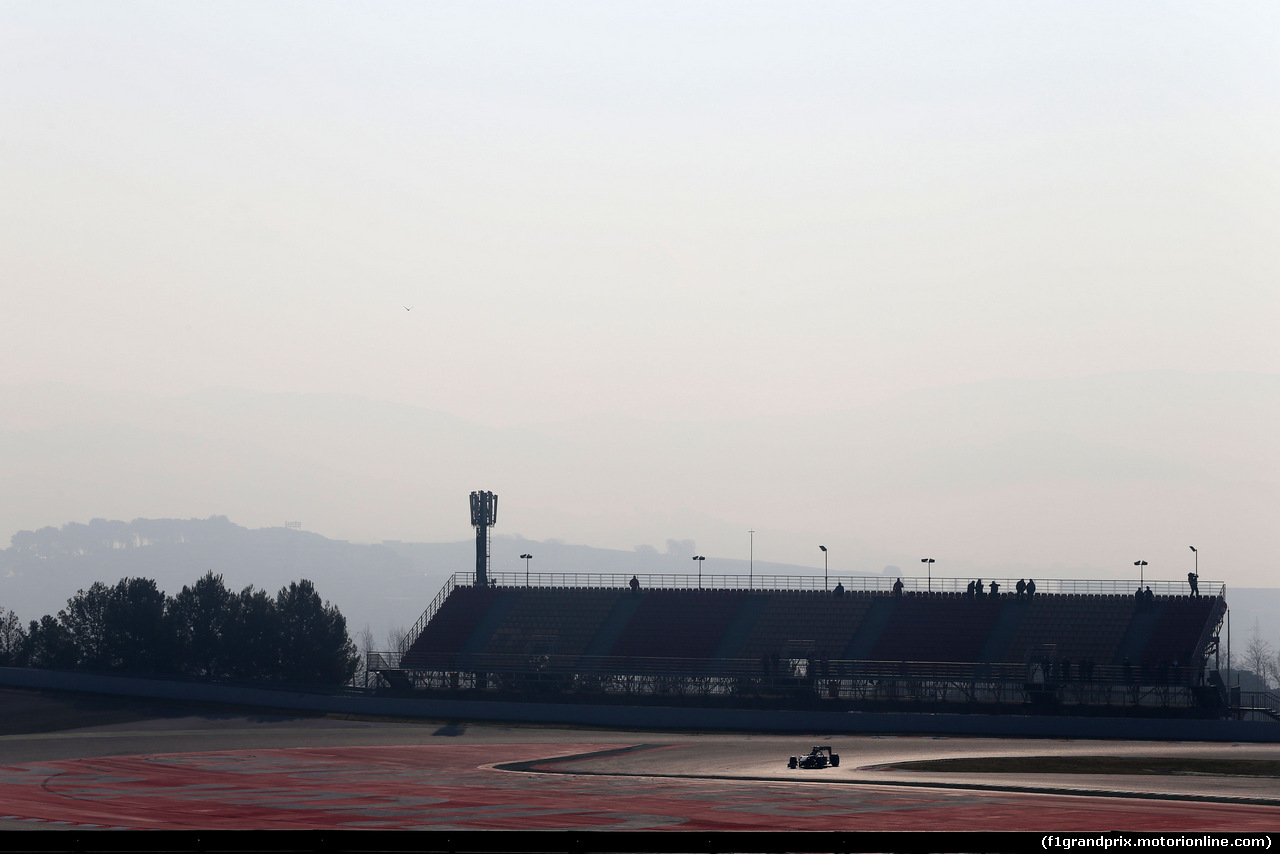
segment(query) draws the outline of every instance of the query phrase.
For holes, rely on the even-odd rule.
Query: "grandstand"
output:
[[[400,693],[574,702],[615,702],[867,710],[1023,711],[1065,714],[1122,714],[1217,717],[1228,711],[1226,691],[1217,677],[1219,632],[1226,610],[1224,586],[1202,580],[1204,595],[1188,596],[1185,584],[1151,581],[1152,596],[1137,595],[1131,582],[1038,580],[1035,595],[1017,595],[1013,583],[1000,579],[1000,594],[972,595],[954,579],[904,579],[899,593],[882,577],[831,578],[829,591],[823,577],[639,576],[599,575],[488,573],[487,584],[476,585],[474,573],[454,575],[420,619],[400,651],[369,654],[369,669],[384,690]]]

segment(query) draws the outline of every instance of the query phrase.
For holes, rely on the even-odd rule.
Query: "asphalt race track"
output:
[[[1209,760],[1280,761],[1280,745],[1058,740],[747,734],[600,730],[260,715],[231,711],[204,712],[152,703],[0,689],[0,829],[318,829],[793,830],[1273,831],[1280,827],[1280,776],[1180,772],[1123,774],[945,773],[895,768],[909,762],[955,757],[1096,756],[1183,760],[1189,769]],[[789,771],[786,759],[816,744],[831,744],[843,759],[839,768]]]

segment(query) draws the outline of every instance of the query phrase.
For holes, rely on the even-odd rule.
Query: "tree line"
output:
[[[349,681],[355,672],[360,658],[347,630],[346,620],[336,607],[322,600],[309,579],[291,583],[273,596],[250,585],[237,593],[226,587],[221,576],[211,571],[173,597],[165,595],[150,578],[124,578],[112,587],[100,582],[76,593],[56,616],[46,615],[24,627],[13,611],[0,612],[0,666],[9,666],[145,674],[169,674],[337,685]]]

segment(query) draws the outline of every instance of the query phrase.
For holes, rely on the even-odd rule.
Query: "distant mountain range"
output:
[[[284,527],[250,530],[219,516],[206,519],[138,519],[128,522],[98,519],[14,534],[9,548],[0,552],[0,609],[15,611],[25,622],[59,611],[76,591],[99,581],[113,583],[124,577],[150,577],[171,596],[210,570],[222,575],[228,587],[237,590],[250,585],[274,593],[292,581],[307,578],[315,582],[320,595],[336,604],[347,618],[353,636],[368,624],[380,642],[392,628],[410,628],[452,573],[474,571],[476,542],[354,544]],[[624,552],[498,536],[491,542],[492,571],[523,573],[526,565],[516,555],[532,552],[535,584],[538,573],[696,574],[687,543],[671,543],[666,554],[650,550]],[[758,573],[797,574],[807,568],[759,563]],[[706,573],[747,572],[745,562],[729,562],[731,567],[711,561]]]
[[[502,428],[488,427],[424,409],[345,395],[264,393],[219,388],[171,398],[50,384],[0,386],[0,532],[32,531],[69,520],[226,517],[264,531],[298,521],[302,530],[350,540],[351,557],[333,564],[445,575],[438,565],[469,567],[467,494],[487,488],[500,494],[497,536],[594,544],[612,560],[668,552],[665,543],[692,541],[712,561],[754,560],[820,571],[825,544],[833,571],[879,573],[885,565],[918,566],[922,557],[936,557],[935,574],[953,576],[1127,577],[1136,558],[1149,561],[1149,576],[1179,579],[1193,566],[1188,544],[1198,545],[1204,578],[1260,588],[1275,579],[1276,519],[1280,517],[1280,376],[1152,372],[1040,381],[1002,380],[916,393],[854,410],[788,417],[660,422],[604,417]],[[353,545],[394,539],[435,545],[448,559],[411,555],[409,547]],[[276,584],[275,575],[235,583]]]
[[[222,574],[229,588],[237,590],[249,585],[274,593],[290,582],[309,577],[323,597],[337,605],[346,617],[353,638],[367,625],[382,648],[391,630],[410,628],[452,573],[474,570],[474,540],[449,543],[411,543],[355,544],[285,527],[250,530],[219,516],[206,519],[137,519],[130,522],[100,520],[16,533],[9,548],[0,552],[0,610],[13,609],[25,623],[61,609],[75,592],[97,581],[113,583],[124,577],[148,577],[171,596],[209,570]],[[692,543],[672,541],[663,553],[652,549],[621,551],[497,536],[491,546],[493,572],[516,573],[516,584],[525,567],[518,554],[532,553],[533,582],[538,584],[538,573],[659,574],[697,574],[690,562]],[[1263,637],[1280,651],[1280,589],[1229,589],[1235,654],[1240,656],[1256,623]],[[747,561],[710,559],[703,564],[706,574],[747,574]],[[813,574],[813,568],[756,562],[756,576]]]

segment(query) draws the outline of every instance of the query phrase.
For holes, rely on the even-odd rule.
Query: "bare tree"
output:
[[[387,650],[393,652],[401,652],[408,644],[408,631],[402,626],[392,628],[388,631],[387,638]]]
[[[1259,622],[1255,618],[1255,624],[1246,645],[1243,655],[1243,661],[1244,669],[1250,670],[1254,673],[1269,687],[1275,676],[1276,664],[1276,656],[1270,643],[1262,637]]]
[[[357,687],[367,687],[368,681],[368,662],[369,654],[375,650],[375,638],[370,626],[367,622],[365,627],[359,632],[356,641],[360,657],[351,684]]]
[[[6,612],[0,612],[0,666],[15,666],[20,663],[26,639],[26,634],[18,617],[11,609]]]

